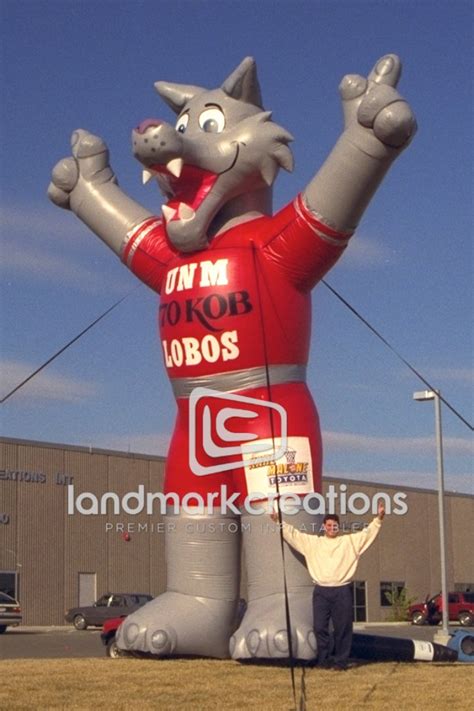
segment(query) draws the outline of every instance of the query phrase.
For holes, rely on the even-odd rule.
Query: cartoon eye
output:
[[[189,118],[189,114],[186,113],[181,116],[178,120],[175,127],[177,132],[184,133],[188,124]]]
[[[222,132],[225,126],[225,117],[222,111],[218,108],[209,108],[202,112],[199,117],[199,126],[203,131],[211,133],[218,133]]]

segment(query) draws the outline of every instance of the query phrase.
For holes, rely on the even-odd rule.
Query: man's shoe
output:
[[[317,667],[323,669],[331,669],[333,668],[333,664],[328,660],[323,660],[325,661],[319,662],[317,663]]]
[[[349,668],[347,663],[345,662],[337,662],[332,665],[332,669],[335,671],[347,671],[348,669]]]

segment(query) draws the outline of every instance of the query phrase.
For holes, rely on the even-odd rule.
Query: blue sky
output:
[[[344,73],[368,73],[377,58],[388,52],[398,52],[405,66],[399,88],[415,109],[420,132],[393,168],[369,208],[345,257],[328,276],[328,281],[366,317],[471,422],[473,417],[473,254],[473,19],[471,2],[285,0],[265,1],[137,0],[49,1],[1,0],[1,112],[1,336],[2,396],[124,294],[134,291],[122,305],[1,407],[3,436],[164,454],[174,418],[174,403],[164,372],[156,329],[156,297],[144,286],[133,291],[137,282],[99,240],[69,214],[52,206],[45,197],[51,167],[68,152],[70,133],[79,126],[105,137],[122,189],[155,213],[162,203],[154,186],[142,186],[140,168],[130,152],[130,128],[152,115],[172,120],[170,112],[154,91],[153,83],[160,79],[217,87],[246,54],[256,56],[265,105],[294,136],[295,171],[277,179],[274,204],[278,208],[297,195],[317,170],[338,137],[342,122],[337,87]],[[325,445],[325,474],[432,488],[436,485],[433,404],[412,402],[412,393],[425,387],[322,285],[315,290],[309,383],[319,408]],[[445,408],[443,420],[446,488],[472,493],[473,445],[471,431]]]

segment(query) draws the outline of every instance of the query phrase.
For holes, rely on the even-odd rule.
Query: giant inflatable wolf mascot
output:
[[[263,106],[254,60],[246,57],[218,89],[210,91],[197,86],[158,82],[155,89],[177,115],[176,126],[154,119],[146,119],[132,133],[133,152],[144,168],[144,181],[155,177],[166,199],[160,219],[126,196],[118,187],[103,140],[81,129],[72,135],[72,157],[61,160],[54,169],[48,197],[57,205],[71,210],[111,248],[134,273],[160,295],[159,321],[164,360],[177,402],[177,419],[167,460],[165,490],[183,500],[187,494],[210,495],[215,505],[208,509],[169,511],[166,544],[168,590],[126,619],[119,630],[118,643],[122,649],[149,652],[158,656],[188,654],[241,659],[287,657],[289,653],[283,586],[282,558],[278,531],[263,527],[243,501],[291,493],[301,496],[319,490],[321,475],[321,439],[317,412],[304,380],[310,335],[310,291],[340,257],[370,199],[389,168],[414,135],[417,126],[409,106],[395,90],[402,68],[396,55],[380,58],[367,79],[358,75],[346,75],[340,86],[346,127],[320,171],[294,201],[272,216],[271,188],[280,167],[292,171],[291,134],[273,122]],[[289,548],[285,554],[293,656],[312,660],[316,654],[312,620],[312,583],[302,562]],[[236,630],[241,538],[243,545],[248,591],[248,608]],[[315,517],[301,506],[291,522],[310,527]],[[263,447],[266,441],[270,452],[266,462],[253,456],[252,446]],[[220,507],[224,490],[238,506]],[[276,455],[271,446],[283,442],[286,446]],[[189,437],[190,416],[194,429]]]

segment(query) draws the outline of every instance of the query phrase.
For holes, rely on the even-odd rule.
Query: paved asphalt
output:
[[[15,628],[8,628],[6,632],[0,635],[0,660],[27,658],[96,658],[105,656],[105,649],[100,638],[100,629],[90,629],[83,631],[77,631],[72,627],[19,627]],[[364,634],[384,635],[389,637],[408,638],[426,641],[433,641],[433,636],[438,628],[428,626],[416,627],[406,623],[398,623],[386,625],[370,624],[364,625],[359,623],[355,625],[354,631]],[[452,632],[460,628],[456,625],[451,627]]]
[[[105,655],[105,649],[100,638],[100,630],[90,629],[80,632],[71,627],[18,627],[16,628],[7,628],[6,632],[0,635],[0,659],[33,658],[80,658],[101,657]]]

